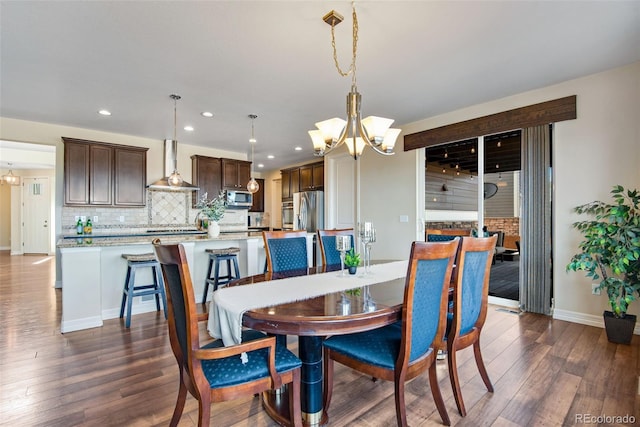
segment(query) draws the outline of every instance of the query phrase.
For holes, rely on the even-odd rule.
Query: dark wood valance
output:
[[[567,97],[493,114],[411,134],[404,136],[404,151],[412,150],[430,146],[513,130],[569,120],[576,119],[576,94]]]

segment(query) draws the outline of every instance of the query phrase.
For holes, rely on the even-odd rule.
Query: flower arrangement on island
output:
[[[197,203],[195,207],[199,209],[202,214],[211,221],[220,221],[223,217],[226,211],[225,194],[224,190],[220,190],[219,196],[210,200],[207,199],[208,193],[204,193],[200,199]]]

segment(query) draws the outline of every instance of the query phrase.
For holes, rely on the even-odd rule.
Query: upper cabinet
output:
[[[224,189],[236,189],[234,190],[245,188],[251,177],[251,162],[229,159],[221,159],[222,163],[222,185]]]
[[[315,191],[324,189],[324,162],[318,162],[294,168],[281,170],[282,200],[285,201],[292,200],[294,193],[302,191]]]
[[[146,206],[146,156],[147,148],[125,146],[63,137],[64,145],[64,205],[91,206]]]
[[[299,183],[299,187],[300,191],[309,191],[324,190],[324,162],[307,165],[301,166],[299,169],[300,178]]]
[[[253,204],[249,211],[252,212],[264,212],[264,201],[265,187],[264,189],[265,180],[260,178],[255,178],[259,185],[259,188],[257,192],[253,194]]]
[[[195,155],[191,156],[192,164],[193,184],[199,187],[199,191],[193,191],[192,202],[193,207],[206,192],[208,200],[217,197],[222,189],[221,177],[222,171],[222,159],[204,156]]]

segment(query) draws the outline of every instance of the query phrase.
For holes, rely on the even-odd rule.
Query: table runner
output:
[[[213,293],[213,298],[210,304],[208,324],[208,330],[212,337],[222,339],[225,346],[241,343],[242,319],[245,312],[249,310],[309,299],[327,294],[386,282],[405,277],[407,273],[408,261],[396,261],[388,263],[372,265],[370,271],[374,274],[338,276],[340,272],[330,272],[312,275],[298,276],[246,285],[219,289]]]

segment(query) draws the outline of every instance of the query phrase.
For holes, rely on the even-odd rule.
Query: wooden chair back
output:
[[[336,236],[341,235],[346,235],[351,236],[351,247],[355,249],[355,237],[353,228],[348,228],[346,229],[317,230],[318,239],[318,243],[320,247],[322,262],[322,268],[324,272],[329,271],[338,270],[340,267],[340,252],[336,250]]]
[[[267,270],[270,274],[287,272],[290,275],[303,274],[307,274],[309,266],[307,252],[307,233],[304,229],[299,231],[262,231],[267,261]]]

